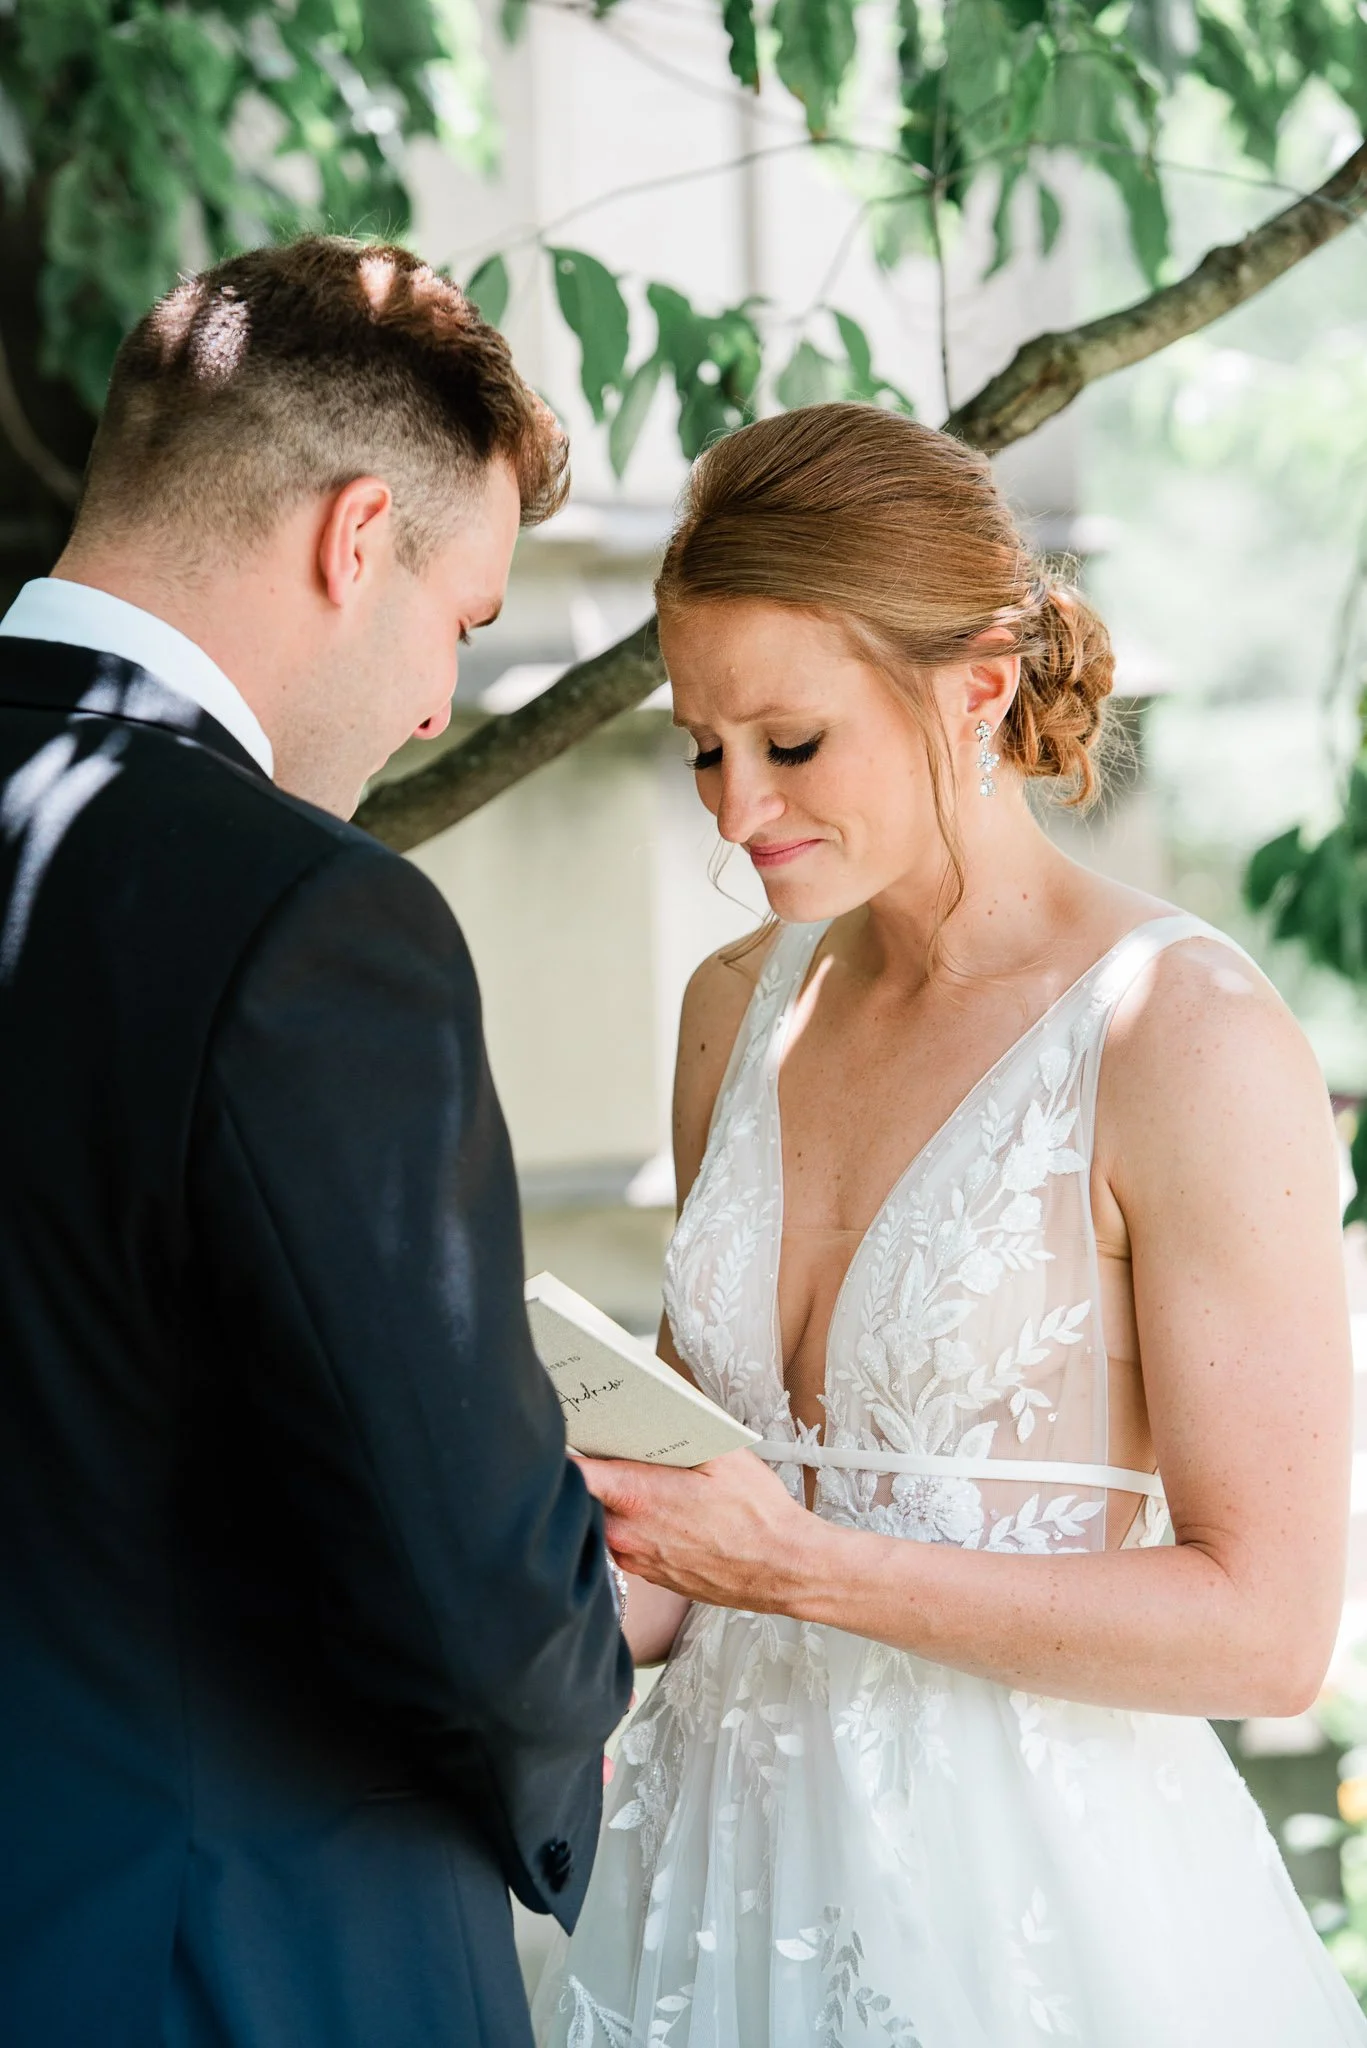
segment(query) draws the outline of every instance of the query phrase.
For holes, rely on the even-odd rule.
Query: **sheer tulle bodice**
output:
[[[828,1627],[694,1606],[656,1688],[625,1732],[583,1923],[545,1978],[536,2004],[539,2040],[567,2048],[853,2048],[1019,2048],[1057,2036],[1100,2048],[1308,2048],[1367,2043],[1367,2029],[1299,1907],[1259,1813],[1205,1722],[1079,1706],[1008,1690]],[[763,1436],[764,1452],[800,1500],[804,1466],[817,1468],[816,1513],[899,1538],[1001,1552],[1054,1554],[1162,1539],[1167,1521],[1157,1477],[1108,1466],[1108,1382],[1089,1182],[1098,1073],[1110,1015],[1145,963],[1168,945],[1210,929],[1175,915],[1132,931],[1022,1035],[908,1165],[855,1250],[829,1324],[822,1440],[793,1421],[784,1387],[776,1300],[784,1205],[777,1086],[785,1032],[824,927],[785,927],[772,949],[731,1056],[703,1163],[666,1259],[666,1306],[680,1354],[705,1391]]]
[[[1088,1185],[1096,1088],[1105,1022],[1142,965],[1166,944],[1204,929],[1194,919],[1169,918],[1141,927],[1080,979],[995,1064],[908,1165],[857,1247],[836,1301],[827,1340],[824,1452],[790,1418],[777,1331],[777,1284],[783,1205],[778,1073],[788,1021],[825,926],[786,927],[768,960],[722,1087],[708,1151],[668,1254],[665,1303],[681,1354],[704,1389],[767,1438],[766,1453],[800,1497],[800,1467],[781,1450],[818,1465],[817,1511],[858,1527],[1007,1551],[1104,1548],[1107,1532],[1108,1379]],[[1146,1539],[1162,1534],[1161,1504],[1152,1474],[1126,1474],[1125,1491],[1147,1495]]]

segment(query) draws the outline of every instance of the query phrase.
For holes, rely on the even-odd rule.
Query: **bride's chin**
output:
[[[843,890],[833,886],[829,878],[823,884],[813,879],[786,878],[776,875],[763,877],[764,892],[771,912],[784,923],[804,924],[828,921],[857,907],[866,900],[864,896],[847,888]]]

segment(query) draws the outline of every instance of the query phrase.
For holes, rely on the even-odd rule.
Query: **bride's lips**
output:
[[[777,867],[788,863],[822,843],[818,838],[809,838],[795,841],[765,845],[752,845],[746,849],[755,866],[762,869]]]

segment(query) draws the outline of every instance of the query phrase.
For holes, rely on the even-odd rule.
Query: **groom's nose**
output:
[[[444,705],[440,711],[422,722],[416,729],[416,737],[427,740],[436,738],[446,731],[451,719],[451,706],[449,702]]]

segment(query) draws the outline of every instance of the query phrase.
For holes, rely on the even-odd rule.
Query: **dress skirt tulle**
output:
[[[533,2007],[542,2048],[846,2048],[866,2042],[908,2048],[1018,2048],[1067,2039],[1095,2048],[1318,2048],[1367,2042],[1367,2026],[1299,1904],[1262,1817],[1209,1726],[1200,1720],[1089,1708],[1017,1693],[823,1627],[697,1607],[662,1678],[625,1733],[587,1904],[576,1937],[553,1956]]]

